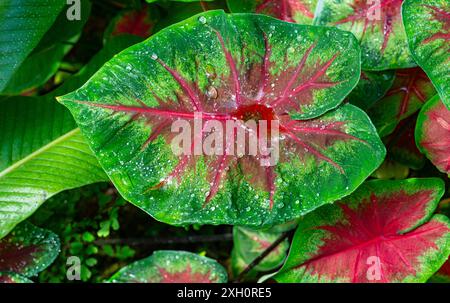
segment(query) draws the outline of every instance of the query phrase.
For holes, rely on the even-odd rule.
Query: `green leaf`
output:
[[[426,103],[419,114],[416,126],[415,135],[416,144],[420,151],[442,172],[450,176],[450,110],[447,109],[440,99],[439,95],[437,95]]]
[[[411,179],[399,181],[368,181],[351,195],[332,205],[327,205],[307,215],[300,222],[292,243],[288,258],[280,272],[273,278],[280,282],[351,282],[355,283],[380,282],[425,282],[444,264],[450,253],[450,221],[446,216],[433,214],[444,191],[444,182],[439,179]]]
[[[123,268],[113,275],[108,281],[114,283],[223,283],[227,282],[227,271],[218,263],[212,259],[188,252],[180,251],[155,251],[151,256],[145,259],[137,261]]]
[[[447,0],[406,0],[403,6],[403,20],[407,35],[410,48],[415,61],[421,66],[431,79],[443,101],[447,108],[450,109],[450,42],[450,2]]]
[[[79,87],[106,61],[123,48],[137,42],[135,38],[123,36],[113,40],[86,66],[76,75],[68,80],[55,91],[43,97],[18,97],[0,98],[0,105],[2,109],[0,115],[0,238],[4,237],[14,226],[28,217],[47,199],[61,191],[95,182],[106,181],[107,178],[73,120],[69,112],[55,101],[54,94],[63,93]]]
[[[122,196],[159,220],[171,224],[233,224],[251,226],[270,226],[292,220],[323,204],[332,202],[352,192],[380,165],[386,151],[365,113],[350,104],[337,107],[356,84],[359,78],[359,49],[353,35],[333,28],[306,26],[283,22],[266,16],[247,14],[227,15],[220,11],[212,11],[189,19],[163,30],[144,42],[134,46],[114,57],[83,88],[57,99],[70,109],[95,154]],[[206,120],[223,117],[220,121],[264,117],[281,121],[280,160],[276,166],[262,167],[255,156],[239,157],[232,155],[190,157],[186,155],[177,156],[171,151],[170,136],[170,124],[182,117],[192,123],[195,111],[200,111]]]
[[[0,284],[5,283],[33,283],[32,281],[27,278],[20,275],[16,273],[12,272],[0,272]]]
[[[383,97],[392,86],[395,78],[395,71],[372,72],[362,71],[360,79],[357,85],[347,98],[350,103],[366,111],[369,108],[377,101]]]
[[[362,53],[362,69],[379,71],[382,70],[413,67],[416,66],[409,50],[401,15],[401,8],[403,0],[382,0],[378,1],[368,0],[323,0],[316,10],[314,24],[320,25],[335,26],[344,30],[351,31],[357,38],[360,41]]]
[[[50,29],[46,33],[36,47],[20,66],[9,81],[2,93],[7,95],[20,94],[26,91],[46,83],[57,71],[64,57],[70,50],[80,37],[81,31],[89,16],[91,5],[89,1],[82,1],[80,14],[81,20],[68,21],[65,10],[62,11]]]
[[[279,232],[264,231],[254,230],[242,227],[235,227],[233,229],[233,235],[234,249],[238,257],[240,257],[245,264],[249,264],[266,250],[274,242],[283,234]],[[289,247],[289,241],[286,239],[281,243],[254,268],[258,271],[270,271],[280,266],[283,262],[287,254],[287,251]]]
[[[30,223],[24,222],[16,227],[8,236],[0,240],[0,272],[14,272],[27,277],[33,276],[45,269],[55,260],[60,251],[60,242],[57,235],[50,231],[36,227]]]
[[[232,13],[248,12],[251,13],[265,14],[287,22],[295,22],[299,24],[312,24],[314,16],[314,13],[318,0],[296,0],[292,1],[286,0],[227,0],[228,7]]]
[[[38,44],[40,40],[56,19],[58,15],[65,5],[65,1],[55,0],[49,0],[44,2],[37,0],[3,0],[0,6],[0,92],[4,89],[14,73],[18,69],[21,64]]]

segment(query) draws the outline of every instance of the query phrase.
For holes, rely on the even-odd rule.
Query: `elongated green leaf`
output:
[[[107,178],[76,126],[69,112],[55,101],[53,94],[62,93],[75,89],[85,82],[105,61],[112,57],[115,53],[137,41],[137,39],[123,36],[113,39],[86,67],[56,90],[45,97],[18,97],[0,98],[0,155],[0,238],[6,235],[14,226],[28,217],[48,198],[63,190],[76,187],[95,182],[106,181]]]
[[[368,181],[350,196],[332,205],[327,205],[309,214],[301,221],[294,237],[287,261],[281,270],[274,278],[281,282],[425,282],[444,264],[450,253],[450,220],[441,214],[432,215],[444,191],[444,182],[439,179],[409,179],[400,181]]]
[[[144,42],[126,50],[109,62],[81,89],[58,99],[72,112],[95,153],[117,188],[124,197],[161,221],[172,224],[235,224],[251,226],[268,226],[289,221],[325,203],[330,203],[354,190],[382,161],[385,150],[366,115],[353,105],[345,105],[331,111],[343,100],[359,79],[359,50],[353,35],[333,28],[305,26],[280,21],[266,16],[249,14],[227,15],[220,11],[212,11],[189,19],[160,32]],[[224,129],[226,121],[245,120],[264,120],[279,121],[281,134],[278,139],[280,159],[275,166],[262,166],[257,155],[248,155],[241,157],[232,152],[191,157],[193,146],[189,144],[187,153],[178,156],[171,150],[171,124],[183,117],[190,128],[197,113],[201,113],[205,121],[217,121]],[[234,136],[229,142],[230,146],[235,144]]]
[[[21,275],[27,277],[33,276],[48,267],[55,259],[60,251],[60,242],[57,235],[50,231],[36,227],[30,223],[24,222],[16,227],[8,236],[0,240],[0,272],[13,272]]]
[[[318,0],[227,0],[228,8],[229,6],[231,12],[236,13],[245,12],[265,14],[287,22],[295,22],[299,24],[312,24],[314,16],[314,13]]]
[[[226,270],[218,263],[212,259],[188,252],[180,251],[156,251],[150,257],[133,263],[121,269],[110,278],[108,282],[117,283],[226,283],[228,278]]]
[[[410,48],[415,60],[424,70],[433,82],[444,104],[450,109],[450,29],[450,2],[447,0],[405,0],[403,7],[403,20],[408,38]]]
[[[20,66],[9,81],[2,93],[10,95],[19,94],[46,83],[48,79],[55,74],[59,67],[63,58],[69,51],[78,39],[81,33],[81,31],[89,16],[91,6],[89,1],[81,1],[80,20],[68,20],[66,14],[65,10],[62,11],[50,29],[46,33],[36,47]]]
[[[53,23],[64,6],[66,2],[58,0],[49,0],[45,1],[35,0],[3,0],[0,4],[0,92],[3,90],[14,73],[18,69],[20,65],[38,44],[40,40]]]
[[[27,278],[20,275],[16,273],[12,272],[0,272],[0,284],[3,283],[32,283],[32,281]]]
[[[333,26],[353,32],[360,42],[362,51],[362,68],[365,70],[382,70],[413,67],[416,65],[409,51],[405,30],[402,21],[401,12],[402,0],[323,0],[316,11],[314,24]]]
[[[441,171],[448,174],[450,177],[450,110],[447,109],[440,99],[439,95],[437,95],[429,101],[428,101],[421,111],[418,118],[415,133],[416,144],[419,148],[434,165]]]

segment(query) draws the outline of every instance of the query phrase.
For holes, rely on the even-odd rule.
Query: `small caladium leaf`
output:
[[[108,63],[82,88],[58,99],[70,110],[114,184],[124,197],[161,221],[171,224],[233,224],[251,226],[268,226],[287,222],[325,203],[330,203],[354,190],[383,160],[385,149],[365,113],[348,103],[334,110],[359,80],[359,51],[353,34],[332,28],[305,26],[284,22],[262,15],[242,14],[228,15],[221,11],[211,11],[184,21],[166,29],[121,53]],[[199,113],[204,121],[212,121],[225,131],[227,121],[275,121],[279,126],[279,161],[271,166],[261,166],[261,155],[244,152],[239,156],[235,152],[236,141],[232,135],[223,146],[234,146],[227,151],[206,153],[202,145],[209,132],[198,129]],[[184,122],[190,142],[179,157],[172,149],[173,122]]]
[[[60,242],[57,235],[50,231],[36,227],[26,222],[19,225],[7,236],[0,240],[0,272],[14,272],[27,277],[35,275],[50,265],[55,259],[59,253],[60,249]]]
[[[441,101],[439,95],[437,95],[426,103],[419,114],[416,127],[415,134],[416,143],[421,152],[441,171],[450,175],[450,112]]]
[[[5,283],[33,283],[33,282],[25,277],[13,272],[0,272],[0,284]]]
[[[410,53],[401,16],[401,8],[403,0],[381,0],[377,1],[369,0],[345,0],[341,1],[329,0],[323,0],[322,4],[318,6],[315,17],[314,24],[333,26],[353,32],[360,42],[362,51],[362,68],[365,70],[382,70],[412,67],[416,65]]]
[[[245,264],[249,264],[266,250],[274,242],[280,237],[282,233],[276,232],[254,230],[242,227],[233,227],[233,233],[234,249],[239,257],[241,258]],[[287,251],[289,247],[289,243],[287,239],[279,245],[257,265],[254,267],[258,271],[269,271],[276,268],[282,264],[287,254]]]
[[[350,103],[364,110],[366,110],[385,95],[390,88],[392,87],[395,76],[394,71],[370,72],[366,71],[362,71],[361,74],[360,79],[357,85],[347,98]]]
[[[450,2],[447,0],[406,0],[403,6],[403,20],[408,38],[410,48],[416,62],[421,66],[431,79],[441,97],[441,99],[448,109],[450,109],[450,80],[449,76],[450,62]]]
[[[156,251],[149,257],[145,259],[137,261],[121,269],[110,278],[108,282],[117,283],[226,283],[228,278],[226,270],[218,263],[215,260],[192,253],[181,251]]]
[[[419,110],[425,102],[436,94],[436,90],[431,82],[424,72],[419,67],[410,69],[398,70],[396,73],[396,77],[392,86],[385,96],[368,109],[368,113],[377,129],[381,137],[385,137],[393,132],[400,121],[410,116]]]
[[[119,35],[126,34],[135,35],[144,38],[148,38],[153,32],[155,25],[159,18],[158,10],[153,7],[149,5],[144,5],[141,9],[135,10],[130,10],[124,11],[112,20],[105,32],[105,40],[107,40],[111,37]]]
[[[450,253],[450,221],[445,215],[432,215],[444,191],[444,182],[439,179],[408,179],[399,181],[388,181],[378,180],[366,182],[350,196],[332,205],[326,205],[309,214],[300,222],[292,243],[291,249],[285,264],[275,278],[278,282],[425,282],[438,270],[447,259]]]
[[[398,162],[387,157],[383,163],[372,175],[372,177],[379,179],[386,180],[394,179],[395,180],[402,180],[407,178],[409,174],[410,171],[408,167]]]
[[[401,121],[391,135],[387,136],[384,140],[385,145],[388,151],[388,155],[387,157],[411,168],[417,170],[422,168],[425,163],[425,157],[419,150],[415,142],[415,131],[417,118],[417,114]]]
[[[268,15],[287,22],[295,22],[299,24],[312,24],[315,8],[318,0],[246,0],[227,0],[228,7],[232,13],[243,12],[263,14]]]

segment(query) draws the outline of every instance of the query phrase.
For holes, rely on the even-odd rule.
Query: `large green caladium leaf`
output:
[[[416,65],[409,51],[405,30],[402,22],[401,11],[403,0],[344,0],[340,1],[332,0],[323,0],[316,12],[314,23],[320,25],[336,26],[344,30],[352,31],[360,42],[362,51],[362,68],[365,70],[382,70],[412,67]]]
[[[440,99],[439,95],[437,95],[426,103],[419,114],[416,127],[415,134],[416,143],[419,148],[434,165],[441,171],[448,174],[450,177],[450,110],[447,109]]]
[[[265,14],[287,22],[295,22],[301,24],[312,24],[314,16],[314,13],[318,0],[227,0],[228,7],[232,13],[245,12]]]
[[[281,232],[263,231],[250,229],[243,227],[233,227],[233,240],[236,257],[241,258],[244,264],[249,264],[260,255],[276,241],[282,234]],[[279,245],[258,264],[254,268],[258,271],[269,271],[276,268],[282,264],[286,256],[289,245],[289,241],[286,239]]]
[[[251,226],[268,226],[289,221],[325,203],[330,203],[354,190],[382,161],[385,150],[365,113],[350,104],[334,109],[356,84],[359,78],[359,48],[352,34],[332,28],[305,26],[284,22],[262,15],[244,14],[228,15],[221,11],[212,11],[192,18],[164,30],[142,43],[130,48],[116,56],[109,62],[82,88],[58,99],[69,108],[109,176],[124,197],[159,220],[171,224],[235,224]],[[225,128],[226,121],[243,120],[264,120],[277,121],[280,125],[280,161],[275,166],[261,166],[257,155],[238,156],[230,152],[214,155],[203,154],[192,156],[194,147],[190,143],[186,153],[177,157],[171,149],[172,123],[183,119],[191,128],[196,114],[200,113],[205,121],[211,120]],[[228,144],[235,145],[233,137]],[[200,131],[203,139],[207,133]]]
[[[108,180],[75,123],[69,112],[54,99],[54,94],[60,94],[80,87],[100,66],[117,52],[126,47],[138,41],[133,37],[120,36],[114,39],[76,75],[69,79],[55,91],[43,97],[17,97],[0,98],[0,167],[0,239],[13,229],[15,225],[29,217],[42,203],[52,196],[63,190],[82,186],[90,183]]]
[[[16,227],[8,236],[0,240],[0,272],[13,272],[21,275],[27,277],[33,276],[48,267],[55,259],[60,251],[60,242],[57,235],[50,231],[36,227],[30,223],[24,222]]]
[[[151,256],[145,259],[137,261],[121,269],[111,277],[108,281],[114,283],[223,283],[227,282],[228,278],[226,270],[218,263],[215,260],[192,253],[183,251],[155,251]]]
[[[415,60],[424,70],[433,82],[444,104],[450,110],[450,42],[450,2],[446,0],[406,0],[403,6],[403,20],[408,38],[410,48]]]
[[[39,0],[3,0],[0,9],[0,92],[4,89],[11,77],[20,65],[37,45],[44,34],[51,26],[65,5],[65,1],[57,0],[50,0],[43,2]]]
[[[307,215],[299,224],[286,262],[281,270],[273,277],[280,282],[359,282],[363,283],[374,282],[426,282],[442,265],[447,259],[450,253],[450,221],[445,215],[432,215],[444,191],[444,182],[439,179],[408,179],[399,181],[385,181],[379,180],[366,182],[351,195],[332,205],[326,205]]]
[[[403,69],[396,72],[394,83],[383,98],[376,102],[368,109],[368,113],[377,129],[380,136],[384,137],[392,133],[400,121],[407,118],[417,112],[425,102],[435,95],[436,91],[433,85],[421,68],[412,68],[410,69]]]
[[[87,20],[90,14],[91,5],[89,1],[82,1],[80,8],[80,20],[68,20],[65,9],[61,12],[49,30],[45,34],[37,45],[16,71],[8,82],[2,93],[3,94],[11,95],[20,94],[43,84],[47,82],[57,71],[63,58],[71,49],[81,35],[81,31]]]
[[[16,273],[12,272],[0,272],[0,284],[5,283],[32,283],[32,281],[27,278],[20,275]]]
[[[387,91],[392,87],[395,76],[395,71],[370,72],[366,71],[362,71],[359,82],[352,92],[348,95],[348,102],[364,110],[366,110],[371,107],[374,103],[386,95]]]

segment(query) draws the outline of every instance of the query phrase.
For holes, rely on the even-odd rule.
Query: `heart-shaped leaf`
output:
[[[111,179],[124,197],[161,221],[172,224],[235,224],[253,226],[272,225],[289,221],[325,203],[330,203],[354,190],[382,161],[385,151],[370,122],[362,111],[351,105],[344,105],[332,111],[355,85],[359,77],[359,51],[353,35],[333,28],[304,26],[280,21],[266,16],[247,14],[227,15],[221,11],[212,11],[189,19],[160,32],[146,41],[123,52],[108,63],[81,89],[58,99],[71,111]],[[234,153],[235,137],[229,138],[226,146],[234,146],[225,153],[193,155],[197,147],[189,143],[185,154],[177,157],[171,149],[171,123],[182,120],[191,128],[197,113],[206,121],[213,121],[225,129],[227,121],[276,121],[280,126],[279,164],[272,166],[261,166],[258,155],[248,153],[241,157]],[[205,133],[200,129],[194,137],[205,139]]]
[[[242,227],[233,227],[233,239],[234,245],[233,249],[235,250],[237,256],[241,258],[245,264],[249,264],[260,255],[283,234],[278,232],[262,231],[254,230]],[[255,267],[256,270],[261,271],[269,271],[276,268],[281,265],[285,258],[289,247],[289,241],[286,239],[279,245],[257,265]]]
[[[248,12],[268,15],[287,22],[295,22],[301,24],[312,24],[315,8],[318,0],[227,0],[228,6],[231,12],[235,13],[240,12]]]
[[[26,222],[19,225],[6,237],[0,240],[0,272],[14,272],[27,277],[33,276],[49,266],[55,259],[59,253],[60,249],[60,242],[57,235],[50,231],[36,227]]]
[[[412,67],[416,65],[410,53],[401,16],[401,8],[403,0],[344,0],[340,1],[332,0],[325,0],[317,7],[314,23],[320,25],[334,26],[353,32],[360,42],[362,51],[362,68],[365,70],[381,70]]]
[[[426,103],[419,114],[415,133],[416,143],[419,148],[434,165],[441,171],[450,175],[450,110],[447,109],[441,101],[439,95],[437,95]]]
[[[410,117],[400,122],[392,134],[385,138],[384,142],[388,152],[388,156],[387,157],[411,168],[417,170],[422,168],[425,163],[425,158],[416,146],[415,139],[415,131],[417,118],[417,114]]]
[[[393,132],[400,121],[410,116],[419,110],[425,102],[435,95],[436,91],[433,85],[424,72],[419,68],[397,70],[394,83],[390,89],[382,99],[376,102],[373,106],[369,108],[368,113],[377,129],[381,137],[385,137]]]
[[[16,273],[12,272],[0,272],[0,284],[3,283],[32,283],[32,281]]]
[[[36,0],[2,0],[0,12],[0,92],[4,89],[11,77],[20,65],[37,45],[39,41],[45,33],[51,26],[64,6],[66,2],[58,0],[49,0],[44,2]]]
[[[410,48],[415,60],[424,70],[433,82],[444,104],[450,109],[450,29],[450,2],[447,0],[406,0],[403,6],[403,20],[408,38]]]
[[[228,278],[226,270],[218,263],[212,259],[188,252],[180,251],[155,251],[151,256],[145,259],[137,261],[123,268],[113,275],[108,281],[114,283],[226,283]]]
[[[69,112],[63,107],[58,104],[54,98],[54,94],[60,94],[80,87],[100,66],[117,52],[126,47],[138,41],[135,37],[120,36],[114,39],[76,75],[69,79],[55,91],[43,97],[20,97],[0,98],[0,105],[2,109],[0,113],[0,159],[0,239],[4,236],[19,223],[28,217],[46,200],[60,191],[85,185],[90,183],[108,180],[81,134]]]
[[[299,224],[285,265],[275,277],[278,282],[425,282],[441,267],[450,254],[450,223],[448,217],[441,215],[432,215],[444,191],[444,183],[439,179],[410,179],[399,181],[385,181],[379,180],[366,182],[350,196],[332,205],[326,205],[307,215]]]
[[[386,94],[388,90],[392,87],[394,79],[395,74],[393,71],[373,72],[362,71],[361,74],[360,79],[357,85],[347,98],[350,103],[364,110],[366,110]]]

